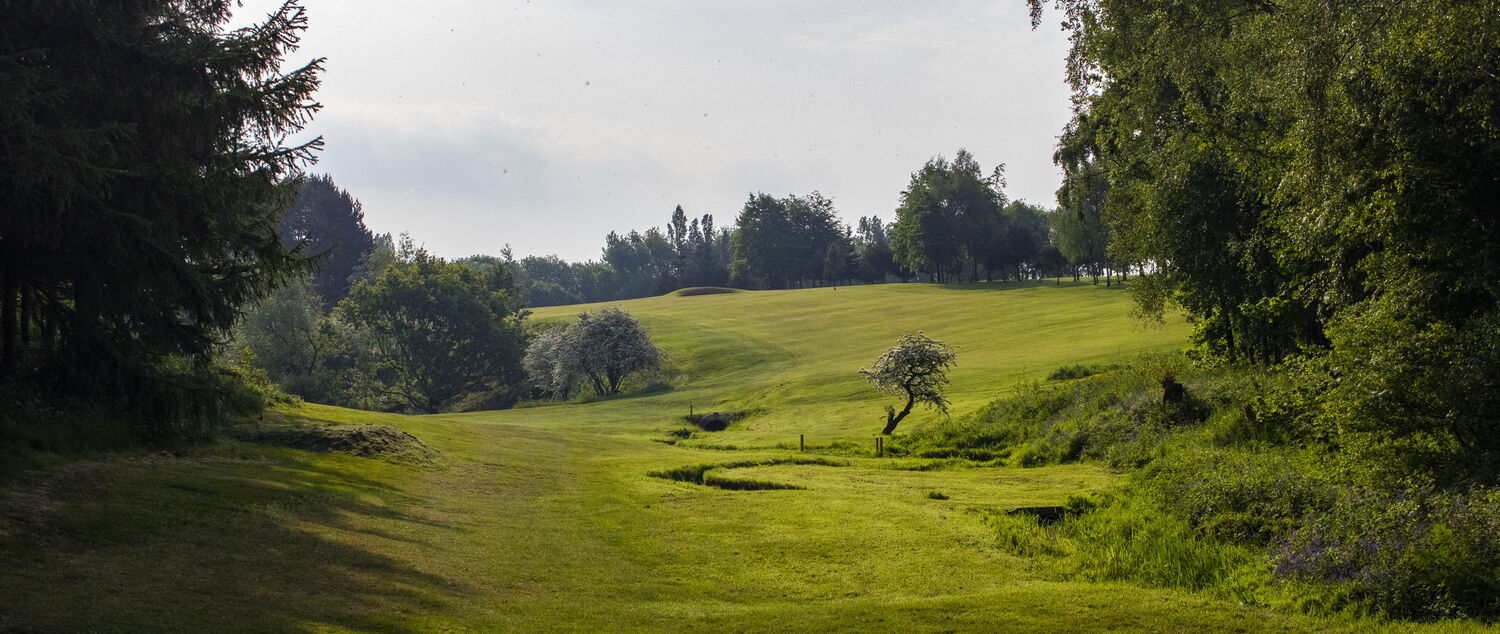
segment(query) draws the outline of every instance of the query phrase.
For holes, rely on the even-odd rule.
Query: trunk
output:
[[[887,421],[886,425],[882,431],[882,435],[891,435],[898,424],[912,410],[914,403],[914,397],[909,396],[906,405],[899,413],[895,413],[894,408],[887,406]]]
[[[58,303],[52,291],[48,290],[43,295],[46,300],[44,315],[44,325],[42,331],[44,349],[50,352],[57,349],[57,343],[58,325],[61,311],[58,307]]]
[[[8,377],[13,375],[17,366],[18,348],[16,315],[16,308],[18,285],[10,279],[6,279],[0,286],[0,320],[3,320],[3,326],[0,326],[0,377]]]
[[[22,346],[29,346],[32,342],[32,325],[35,319],[35,294],[33,290],[26,287],[22,287],[19,294],[20,310],[19,335]]]

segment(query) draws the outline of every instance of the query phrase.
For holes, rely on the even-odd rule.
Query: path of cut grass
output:
[[[1092,466],[912,471],[913,462],[851,454],[830,465],[783,464],[725,469],[724,476],[797,484],[801,490],[731,491],[648,476],[648,472],[687,465],[776,462],[794,454],[772,446],[804,432],[816,439],[868,439],[881,403],[852,374],[904,331],[919,328],[964,346],[952,396],[960,413],[1017,381],[1081,359],[1116,359],[1181,344],[1182,325],[1142,332],[1123,317],[1123,294],[1087,287],[959,290],[900,286],[658,298],[627,303],[668,349],[685,380],[671,391],[601,402],[449,416],[407,417],[308,405],[287,415],[331,422],[389,424],[408,431],[445,454],[438,466],[420,466],[227,442],[174,455],[106,456],[27,476],[0,496],[0,631],[818,631],[1091,631],[1103,629],[1286,631],[1362,628],[1148,589],[1046,581],[997,547],[980,514],[997,509],[1062,502],[1068,495],[1112,486],[1118,476]],[[734,451],[656,442],[689,402],[701,409],[762,407],[767,412],[711,441],[754,448]],[[544,320],[577,311],[577,307],[537,311]]]

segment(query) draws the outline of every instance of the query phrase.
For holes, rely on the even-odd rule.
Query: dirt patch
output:
[[[244,428],[230,431],[229,435],[238,440],[324,453],[336,453],[403,463],[436,464],[443,455],[407,432],[386,425],[298,425],[282,427]]]

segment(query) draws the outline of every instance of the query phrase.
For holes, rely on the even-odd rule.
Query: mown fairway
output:
[[[957,418],[1025,379],[1038,379],[1064,363],[1131,359],[1184,344],[1183,323],[1145,331],[1128,318],[1128,296],[1114,289],[1049,284],[960,288],[906,285],[656,298],[623,303],[646,323],[671,357],[670,389],[606,401],[457,415],[406,417],[310,406],[285,413],[289,418],[389,424],[405,429],[445,454],[440,464],[420,466],[227,442],[174,455],[110,456],[59,465],[11,484],[0,501],[0,631],[201,631],[876,630],[1301,630],[1358,625],[1315,621],[1173,592],[1052,580],[996,548],[984,511],[1062,502],[1068,495],[1110,486],[1119,477],[1093,466],[915,471],[918,462],[876,458],[867,451],[882,420],[882,398],[856,374],[904,331],[919,329],[961,347],[951,392]],[[789,459],[800,433],[813,448],[845,441],[833,465],[786,464],[725,470],[723,475],[797,485],[803,490],[731,491],[646,476],[650,471],[688,465]],[[696,410],[761,411],[728,431],[672,445],[661,442],[690,405]],[[562,319],[580,307],[538,309],[537,320]],[[897,433],[939,419],[921,409]]]

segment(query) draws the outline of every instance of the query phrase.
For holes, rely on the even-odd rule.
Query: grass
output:
[[[1066,363],[1107,365],[1183,344],[1184,324],[1143,331],[1127,319],[1127,296],[1113,289],[1047,284],[947,286],[901,285],[663,297],[621,303],[649,326],[670,357],[670,389],[586,403],[543,405],[500,412],[412,417],[307,405],[283,412],[292,421],[385,425],[410,433],[444,456],[439,467],[228,441],[171,454],[119,454],[57,464],[13,478],[0,495],[0,631],[481,631],[1090,630],[1109,629],[1278,631],[1363,630],[1368,623],[1311,619],[1176,590],[1057,579],[1001,545],[988,518],[1015,507],[1050,505],[1119,486],[1119,474],[1089,463],[984,469],[962,458],[873,457],[885,399],[854,374],[905,331],[919,329],[961,347],[950,393],[956,413],[970,411]],[[759,411],[722,432],[665,438],[692,406],[694,411]],[[699,482],[773,483],[788,488],[741,490],[694,484]],[[904,421],[901,434],[943,421],[925,410]],[[798,436],[835,459],[795,459]],[[588,307],[538,308],[538,321],[562,319]]]

